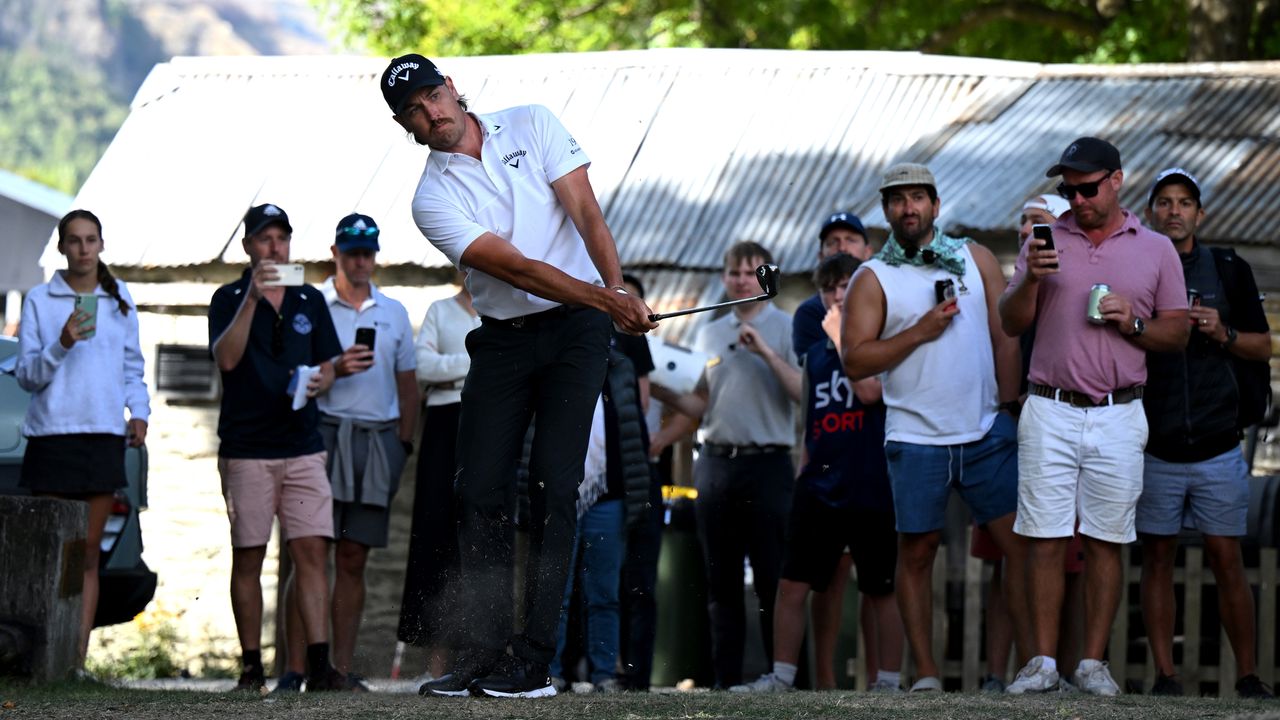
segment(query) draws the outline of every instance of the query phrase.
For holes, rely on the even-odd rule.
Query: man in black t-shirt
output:
[[[1268,698],[1273,695],[1256,674],[1254,601],[1243,567],[1239,537],[1245,534],[1250,491],[1249,475],[1240,446],[1240,391],[1235,373],[1238,361],[1267,362],[1271,355],[1270,330],[1249,265],[1232,252],[1208,248],[1196,241],[1195,231],[1205,217],[1199,183],[1187,170],[1171,167],[1159,174],[1150,192],[1146,216],[1149,226],[1171,238],[1180,256],[1188,290],[1191,337],[1182,353],[1148,353],[1148,379],[1143,403],[1150,431],[1144,462],[1143,490],[1137,505],[1135,523],[1143,547],[1142,610],[1157,676],[1151,694],[1182,695],[1171,652],[1176,621],[1173,576],[1178,534],[1185,527],[1202,532],[1205,552],[1216,580],[1222,625],[1231,645],[1239,678],[1234,687],[1240,697]]]
[[[331,360],[342,352],[322,293],[308,285],[285,286],[280,264],[288,262],[292,228],[284,211],[268,203],[250,209],[245,217],[243,246],[251,265],[238,281],[222,286],[213,294],[208,313],[211,353],[221,373],[223,389],[218,428],[220,443],[218,464],[230,523],[233,550],[231,597],[245,667],[235,689],[254,691],[265,685],[260,646],[263,606],[260,577],[274,518],[278,516],[296,572],[296,587],[307,641],[308,691],[345,689],[347,680],[330,665],[328,635],[329,592],[326,571],[328,544],[333,537],[332,500],[314,396],[327,391],[335,378]],[[294,392],[298,382],[306,383],[302,391]]]

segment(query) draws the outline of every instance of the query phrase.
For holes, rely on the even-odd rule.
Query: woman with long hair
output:
[[[104,247],[100,220],[87,210],[73,210],[58,222],[58,249],[67,259],[67,268],[30,292],[22,308],[16,376],[20,386],[32,394],[21,432],[28,439],[19,483],[34,495],[79,500],[88,504],[79,659],[82,667],[97,607],[99,550],[105,522],[112,505],[114,492],[126,485],[125,446],[141,446],[146,439],[149,406],[136,310],[123,282],[117,281],[99,257]]]

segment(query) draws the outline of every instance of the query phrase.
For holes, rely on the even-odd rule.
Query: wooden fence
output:
[[[984,658],[984,597],[992,566],[965,553],[963,562],[949,569],[948,556],[957,556],[940,549],[933,569],[933,654],[940,662],[945,687],[969,691],[978,691],[987,664]],[[1217,593],[1213,572],[1206,566],[1203,548],[1191,544],[1184,548],[1185,563],[1174,572],[1175,594],[1182,594],[1176,611],[1183,620],[1183,633],[1175,637],[1175,646],[1182,646],[1179,676],[1189,696],[1214,691],[1221,697],[1233,697],[1236,674],[1234,655],[1215,611],[1206,622],[1204,598]],[[1122,548],[1125,578],[1119,611],[1113,626],[1108,653],[1112,675],[1122,689],[1151,688],[1156,673],[1144,635],[1131,625],[1130,617],[1138,617],[1138,585],[1141,574],[1130,545]],[[1257,620],[1257,673],[1263,682],[1272,685],[1276,677],[1277,586],[1277,548],[1265,547],[1246,553],[1246,574],[1255,595]],[[862,642],[859,637],[857,656],[845,665],[857,690],[867,686]],[[958,581],[963,586],[961,612],[947,611],[948,583],[954,587]],[[1206,640],[1217,635],[1218,659],[1212,664],[1200,664]],[[915,676],[908,648],[903,678]],[[961,622],[959,648],[955,644],[952,623]],[[1017,670],[1012,659],[1005,679],[1010,681]],[[844,623],[855,622],[856,617],[845,617]]]

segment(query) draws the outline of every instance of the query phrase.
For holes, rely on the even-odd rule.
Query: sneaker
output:
[[[1174,675],[1166,675],[1160,674],[1157,677],[1153,684],[1150,695],[1155,696],[1183,696],[1183,687]]]
[[[1005,692],[1009,694],[1041,693],[1052,691],[1058,688],[1059,680],[1059,673],[1055,670],[1050,670],[1043,667],[1045,656],[1035,656],[1018,673],[1013,682],[1005,688]]]
[[[348,683],[348,677],[330,665],[327,669],[316,675],[308,676],[306,683],[307,692],[332,692],[349,690]]]
[[[457,668],[452,671],[421,685],[419,689],[419,695],[426,696],[453,697],[465,697],[470,695],[469,687],[476,679],[476,671],[469,668]]]
[[[564,678],[558,677],[551,677],[551,683],[552,685],[558,693],[562,693],[566,691],[568,687],[568,683]]]
[[[352,692],[363,693],[370,692],[370,689],[364,677],[355,673],[348,673],[346,676],[346,684],[345,689]]]
[[[276,684],[269,694],[276,695],[290,693],[297,693],[302,691],[305,679],[304,674],[293,671],[287,671],[278,679]]]
[[[547,664],[506,656],[498,664],[494,671],[473,681],[470,686],[471,694],[477,697],[519,698],[539,698],[556,696],[557,692],[550,679]]]
[[[868,688],[868,692],[893,694],[903,692],[901,687],[890,680],[879,679]]]
[[[262,666],[257,667],[244,670],[239,677],[235,686],[231,692],[262,692],[265,688],[265,676]]]
[[[982,678],[980,685],[980,691],[987,693],[995,693],[997,694],[1005,692],[1006,686],[1003,680],[991,674],[988,674]]]
[[[1238,696],[1243,699],[1272,699],[1274,696],[1270,688],[1255,674],[1251,674],[1241,678],[1236,682],[1235,687]]]
[[[944,689],[939,678],[934,676],[927,676],[917,679],[910,689],[910,693],[929,692],[940,692]]]
[[[611,694],[624,692],[625,689],[619,681],[614,678],[608,678],[594,685],[593,691],[597,693]]]
[[[794,690],[793,686],[780,680],[774,673],[770,672],[761,676],[753,682],[731,686],[728,692],[737,693],[771,693],[786,692]]]
[[[474,650],[461,652],[456,659],[453,667],[448,673],[424,683],[419,687],[419,694],[423,696],[456,697],[465,697],[470,695],[470,686],[477,678],[488,674],[495,662],[497,655]]]
[[[1075,672],[1075,683],[1080,690],[1090,694],[1109,697],[1118,695],[1120,691],[1118,686],[1110,675],[1108,663],[1090,659],[1080,660]]]

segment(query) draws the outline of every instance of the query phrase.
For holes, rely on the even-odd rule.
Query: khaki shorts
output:
[[[333,539],[332,492],[325,468],[326,453],[320,452],[297,457],[274,459],[239,459],[219,457],[218,466],[231,529],[232,546],[236,548],[258,547],[267,545],[271,535],[273,519],[278,515],[285,540],[315,536]]]

